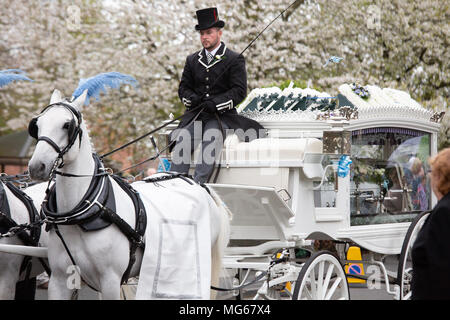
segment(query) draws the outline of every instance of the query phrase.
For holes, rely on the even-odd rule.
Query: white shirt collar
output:
[[[205,51],[211,53],[213,57],[214,57],[221,46],[221,43],[218,47],[211,51],[208,51],[206,48]]]

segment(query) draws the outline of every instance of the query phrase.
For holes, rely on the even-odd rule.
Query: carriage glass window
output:
[[[353,163],[351,169],[351,225],[362,225],[409,222],[419,213],[431,208],[431,190],[427,173],[429,169],[428,159],[430,155],[430,144],[431,134],[415,130],[401,128],[381,127],[352,131],[352,140],[351,155]]]

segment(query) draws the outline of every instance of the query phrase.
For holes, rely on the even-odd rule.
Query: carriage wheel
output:
[[[405,238],[403,242],[402,248],[399,260],[397,276],[397,283],[400,287],[399,298],[401,300],[409,300],[411,296],[412,264],[411,255],[412,247],[415,241],[418,234],[430,212],[426,210],[416,217],[411,223],[406,234]]]
[[[342,265],[338,259],[333,253],[326,251],[319,251],[311,256],[305,264],[303,265],[295,285],[293,296],[293,300],[349,300],[350,296],[346,275]]]

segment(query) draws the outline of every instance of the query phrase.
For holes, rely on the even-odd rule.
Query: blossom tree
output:
[[[239,0],[218,2],[194,0],[105,0],[43,1],[3,0],[2,13],[0,17],[0,64],[6,68],[18,67],[26,71],[35,82],[18,84],[0,89],[0,133],[25,127],[32,115],[48,103],[52,90],[58,88],[68,97],[76,87],[80,78],[86,78],[101,72],[117,71],[134,76],[141,83],[137,89],[126,87],[103,96],[100,101],[92,101],[84,112],[97,150],[105,152],[150,130],[168,118],[170,113],[180,115],[184,108],[176,95],[186,56],[201,48],[198,33],[193,29],[196,23],[195,10],[217,5],[222,20],[226,22],[223,39],[229,48],[240,53],[268,23],[293,2],[293,0]],[[341,84],[355,82],[405,90],[426,108],[447,109],[449,96],[448,3],[438,0],[414,1],[388,0],[299,0],[278,19],[245,53],[248,77],[248,89],[279,84],[289,80],[333,94]],[[150,143],[146,141],[129,147],[128,162],[135,162],[152,155]],[[440,137],[442,147],[450,138],[448,114]],[[342,61],[325,65],[330,56],[343,57]]]

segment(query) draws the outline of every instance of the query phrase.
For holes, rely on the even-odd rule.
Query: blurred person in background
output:
[[[413,275],[412,280],[412,299],[416,300],[423,299],[440,299],[450,300],[450,148],[446,148],[441,151],[434,157],[429,160],[431,167],[431,187],[438,200],[438,202],[424,223],[416,238],[412,250]]]

